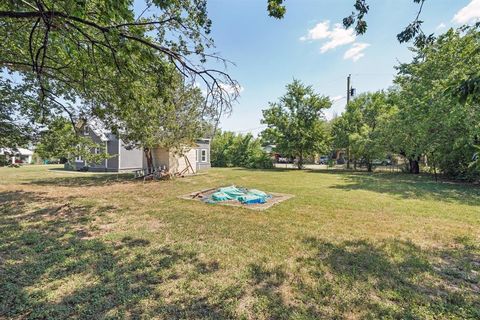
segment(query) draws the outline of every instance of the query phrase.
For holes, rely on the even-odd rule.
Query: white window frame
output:
[[[204,163],[208,162],[207,149],[201,149],[200,152],[200,159],[202,163]]]
[[[90,135],[89,134],[89,129],[88,125],[85,125],[83,128],[83,134],[86,136]]]
[[[94,153],[96,154],[100,154],[101,153],[100,150],[101,152],[100,148],[96,147],[94,149]]]
[[[76,156],[75,159],[77,161],[83,161],[81,156]]]

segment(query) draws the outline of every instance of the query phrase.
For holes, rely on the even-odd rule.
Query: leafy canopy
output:
[[[69,162],[73,162],[77,156],[88,163],[99,163],[109,157],[103,145],[97,144],[89,137],[82,136],[75,133],[70,122],[63,117],[59,117],[51,121],[47,129],[40,136],[40,140],[37,145],[36,152],[42,159],[58,159],[63,158],[68,159]],[[95,148],[99,152],[93,152]]]
[[[399,88],[397,103],[398,111],[392,121],[392,132],[396,140],[394,144],[399,151],[418,156],[425,155],[429,158],[430,165],[434,165],[446,174],[456,177],[471,177],[478,174],[473,167],[469,166],[476,151],[475,146],[480,144],[480,102],[473,94],[463,100],[459,99],[458,91],[462,82],[471,77],[472,74],[480,74],[480,33],[477,27],[456,29],[452,29],[439,37],[430,46],[415,49],[416,56],[411,63],[399,65],[399,73],[395,80]]]
[[[185,83],[178,73],[172,80],[173,86],[155,88],[155,78],[148,78],[130,83],[133,89],[135,105],[135,111],[120,109],[116,110],[116,116],[110,119],[110,125],[123,141],[133,146],[149,149],[159,146],[167,148],[178,148],[185,145],[191,145],[200,137],[205,135],[212,124],[214,115],[205,106],[205,98],[199,88]],[[162,95],[157,95],[160,90]]]
[[[342,117],[347,124],[347,132],[345,133],[348,137],[347,145],[351,151],[351,157],[356,160],[362,160],[366,162],[368,170],[372,170],[372,162],[376,159],[383,159],[387,152],[384,143],[383,129],[391,111],[391,106],[387,100],[388,98],[386,92],[380,91],[379,92],[362,94],[349,103]]]
[[[317,95],[311,86],[307,86],[295,79],[292,83],[286,86],[286,94],[280,98],[278,102],[269,103],[269,108],[262,111],[263,115],[262,123],[269,125],[262,133],[262,139],[276,145],[276,150],[285,155],[299,157],[299,169],[303,164],[303,158],[318,153],[325,153],[328,149],[329,139],[323,114],[323,110],[330,108],[332,103],[328,97]]]
[[[0,48],[1,79],[13,79],[11,95],[22,93],[28,107],[11,111],[21,113],[36,122],[45,123],[59,116],[69,116],[73,124],[80,115],[91,114],[107,119],[136,112],[140,87],[131,84],[147,79],[146,85],[153,85],[157,98],[162,99],[162,88],[174,86],[178,83],[174,78],[179,74],[189,86],[199,82],[206,89],[205,108],[212,112],[224,112],[229,110],[238,93],[236,82],[223,70],[212,68],[209,60],[228,62],[209,52],[215,47],[210,35],[211,22],[207,15],[206,0],[153,0],[144,2],[145,11],[135,14],[132,0],[93,0],[89,1],[67,0],[26,0],[21,1],[1,1],[0,6],[0,34],[2,41]],[[120,118],[120,122],[128,120]]]
[[[211,160],[212,166],[219,167],[240,167],[264,169],[272,168],[273,164],[272,160],[268,154],[261,148],[261,141],[259,138],[255,138],[250,134],[244,135],[226,131],[227,132],[217,132],[212,142],[211,149]]]

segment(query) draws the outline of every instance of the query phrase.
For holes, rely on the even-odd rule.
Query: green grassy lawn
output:
[[[207,174],[167,181],[143,183],[131,180],[129,175],[72,173],[56,170],[51,166],[32,166],[19,168],[0,168],[0,319],[70,318],[247,319],[399,319],[480,319],[480,189],[474,186],[449,183],[436,183],[428,177],[399,174],[375,174],[327,171],[212,169]],[[179,194],[230,184],[295,195],[295,197],[265,211],[257,211],[178,199]]]

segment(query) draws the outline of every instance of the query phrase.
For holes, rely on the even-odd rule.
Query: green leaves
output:
[[[88,163],[98,163],[110,157],[105,150],[104,145],[95,143],[91,138],[78,135],[74,130],[71,123],[64,118],[56,118],[51,122],[46,131],[42,132],[36,151],[42,159],[52,159],[65,158],[72,162],[74,161],[76,157],[80,157]],[[91,151],[97,148],[99,152],[93,152]]]
[[[362,94],[357,97],[348,104],[344,113],[338,118],[333,121],[332,130],[334,137],[334,147],[347,149],[351,160],[362,160],[367,163],[369,170],[371,170],[372,160],[379,158],[384,158],[389,151],[385,142],[386,130],[386,124],[388,117],[392,110],[392,106],[389,102],[387,93],[380,91],[379,92]]]
[[[205,136],[210,125],[213,121],[213,114],[205,105],[205,99],[199,88],[184,83],[181,76],[172,71],[165,74],[174,75],[164,81],[170,85],[157,88],[155,84],[155,78],[146,78],[141,81],[136,81],[130,84],[132,97],[128,100],[136,101],[135,110],[128,108],[117,110],[115,117],[109,118],[110,124],[117,127],[115,131],[126,143],[143,148],[153,148],[158,146],[166,148],[179,149],[194,144],[195,140]]]
[[[323,114],[323,110],[331,107],[331,103],[330,98],[316,94],[311,86],[307,86],[295,79],[292,83],[286,86],[287,93],[281,97],[277,103],[270,103],[270,107],[262,111],[263,115],[262,123],[267,124],[269,127],[262,132],[262,138],[267,141],[276,145],[276,150],[286,156],[297,156],[300,158],[299,165],[301,168],[303,158],[307,156],[328,151],[328,141],[329,139]]]
[[[268,169],[273,167],[272,161],[269,155],[261,149],[260,139],[255,139],[251,134],[241,135],[226,131],[228,132],[218,132],[212,140],[211,151],[211,162],[213,167],[239,167]]]
[[[26,121],[23,121],[18,113],[14,112],[14,110],[28,105],[29,102],[24,95],[19,94],[14,83],[8,79],[4,80],[0,78],[0,146],[5,147],[13,147],[25,145],[31,137],[33,131]]]
[[[238,91],[224,88],[237,88],[237,83],[226,73],[211,66],[207,69],[204,65],[210,58],[223,62],[227,61],[207,51],[215,45],[209,37],[211,23],[207,14],[206,0],[167,0],[145,1],[145,11],[137,18],[132,0],[94,0],[90,1],[62,0],[56,1],[40,0],[35,2],[6,1],[0,3],[0,35],[3,41],[0,50],[0,67],[12,73],[20,85],[10,91],[11,97],[19,93],[27,94],[35,104],[22,109],[16,105],[15,112],[21,112],[34,122],[48,123],[49,119],[61,116],[76,119],[82,115],[94,114],[107,120],[112,124],[129,122],[124,118],[141,117],[148,113],[144,110],[137,113],[137,105],[146,105],[148,99],[138,94],[144,85],[151,96],[155,90],[157,97],[149,102],[162,100],[172,85],[178,85],[171,79],[180,76],[183,82],[191,86],[198,81],[207,89],[204,113],[220,113],[229,111],[233,100],[238,96]],[[152,116],[172,118],[178,115],[173,109],[152,107],[158,113]],[[171,110],[173,114],[167,114],[163,110]]]
[[[283,0],[268,0],[267,7],[267,11],[269,12],[269,16],[279,19],[283,18],[286,12],[286,8],[283,4]]]
[[[415,157],[426,156],[428,166],[433,166],[449,176],[457,178],[474,179],[480,172],[475,166],[469,166],[479,138],[480,109],[477,94],[475,75],[480,73],[479,39],[480,35],[476,27],[455,30],[451,29],[426,46],[422,45],[415,49],[416,55],[411,63],[398,66],[399,73],[395,80],[400,89],[397,95],[396,102],[399,110],[392,119],[391,131],[396,152],[401,152],[409,157]]]

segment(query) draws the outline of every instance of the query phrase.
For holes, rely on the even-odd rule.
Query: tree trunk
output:
[[[147,169],[153,168],[153,160],[152,153],[150,148],[144,148],[144,151],[147,162]]]
[[[409,158],[409,168],[410,173],[414,174],[418,174],[420,173],[419,168],[419,162],[418,158],[415,159]]]
[[[303,168],[303,156],[302,154],[300,155],[299,156],[297,164],[299,170]]]
[[[346,168],[349,169],[350,169],[350,150],[348,147],[346,151],[347,157],[347,163]]]
[[[354,159],[354,169],[356,172],[357,168],[357,161],[358,160]]]
[[[372,164],[369,160],[367,163],[367,170],[368,172],[372,172]]]

